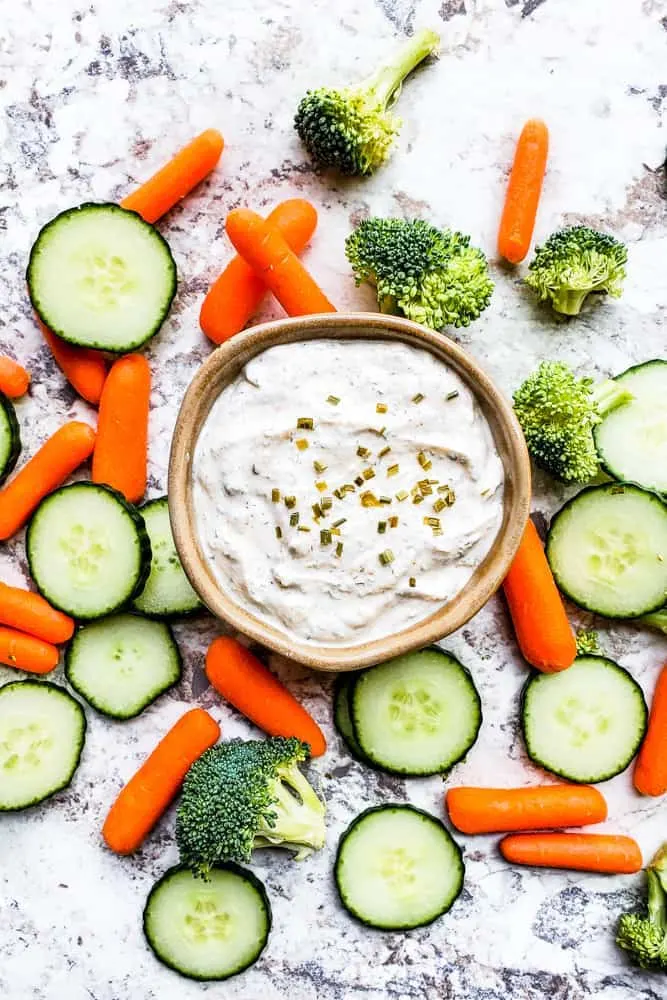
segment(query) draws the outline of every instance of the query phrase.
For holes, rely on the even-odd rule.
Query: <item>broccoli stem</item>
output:
[[[660,875],[653,867],[648,867],[647,872],[648,894],[648,914],[650,922],[661,931],[663,935],[667,932],[667,897],[664,891]]]
[[[617,407],[632,400],[634,398],[631,392],[624,388],[617,382],[611,379],[601,381],[594,386],[591,392],[591,400],[595,406],[598,413],[601,417],[605,415]]]
[[[430,54],[436,49],[439,43],[439,37],[433,30],[425,29],[418,32],[399,49],[391,62],[382,67],[365,81],[359,89],[365,93],[366,98],[384,109],[388,108],[398,98],[403,80]]]
[[[667,607],[663,607],[657,611],[639,618],[639,621],[662,632],[667,635]]]
[[[587,288],[583,290],[577,289],[571,289],[563,288],[554,292],[552,303],[554,310],[564,315],[571,316],[578,316],[582,306],[591,289]]]
[[[277,815],[273,825],[265,824],[258,830],[258,840],[268,845],[275,844],[300,848],[295,859],[300,860],[308,855],[312,850],[321,848],[325,842],[324,806],[297,766],[278,769],[279,776],[272,784],[273,797],[272,810]]]

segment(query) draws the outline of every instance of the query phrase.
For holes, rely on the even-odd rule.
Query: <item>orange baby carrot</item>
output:
[[[653,698],[647,732],[637,759],[634,774],[634,786],[642,795],[659,796],[667,794],[667,666],[665,664],[658,679]]]
[[[548,833],[544,834],[513,834],[502,839],[499,846],[503,856],[509,863],[539,867],[559,868],[598,873],[619,874],[631,874],[641,870],[643,862],[638,844],[631,837],[616,835],[570,833]]]
[[[45,642],[57,645],[68,641],[72,636],[74,629],[74,622],[70,617],[55,609],[40,595],[33,592],[10,586],[0,581],[0,623],[24,632]]]
[[[93,350],[72,345],[64,341],[48,329],[39,319],[38,324],[43,336],[50,348],[56,362],[78,395],[96,407],[99,402],[107,371],[106,363],[102,354]]]
[[[57,666],[59,659],[59,653],[55,646],[34,637],[26,635],[13,629],[0,627],[0,663],[32,673],[45,674],[51,671]]]
[[[201,330],[215,343],[220,344],[243,329],[258,307],[267,290],[264,281],[258,277],[243,257],[237,255],[230,262],[211,287],[202,305],[200,316]],[[267,223],[277,228],[294,254],[300,254],[309,242],[317,223],[316,209],[305,199],[291,199],[279,204],[266,219]]]
[[[176,154],[173,159],[136,190],[121,201],[121,207],[136,212],[147,222],[153,223],[170,210],[199,184],[215,167],[222,153],[224,142],[222,135],[216,129],[209,129],[200,134]]]
[[[293,316],[336,311],[334,307],[289,247],[285,239],[278,230],[249,209],[238,208],[229,213],[226,223],[227,234],[238,252],[247,262],[278,300],[288,314]]]
[[[150,369],[148,363],[143,356],[134,354],[123,357],[114,363],[106,379],[99,406],[98,431],[92,465],[92,478],[94,482],[107,484],[122,493],[129,502],[137,503],[143,496],[146,488],[149,403],[151,383]]]
[[[30,374],[19,364],[8,356],[0,356],[0,392],[10,398],[17,398],[23,395],[27,392],[30,382]]]
[[[557,785],[504,789],[471,787],[457,787],[449,789],[446,794],[446,804],[450,820],[457,829],[466,834],[478,834],[510,831],[552,829],[581,826],[603,822],[607,817],[607,807],[604,797],[596,788],[564,784]]]
[[[219,637],[211,643],[206,658],[206,676],[216,691],[256,725],[272,736],[296,737],[310,745],[312,756],[320,756],[326,751],[326,743],[323,733],[309,714],[271,672],[246,648],[230,637]]]
[[[68,476],[91,455],[95,441],[95,432],[88,424],[74,421],[64,425],[50,437],[38,451],[0,492],[0,540],[6,540],[21,528],[44,497],[65,482]]]
[[[517,143],[498,235],[498,248],[500,255],[515,265],[524,259],[530,248],[548,155],[549,135],[546,124],[537,118],[526,122]]]
[[[103,838],[110,849],[118,854],[129,854],[137,849],[156,824],[178,792],[189,768],[206,750],[215,744],[220,735],[220,727],[204,709],[196,708],[185,713],[162,739],[118,795],[108,814],[102,830]]]
[[[556,672],[570,667],[576,656],[576,640],[566,614],[562,599],[554,580],[534,523],[529,519],[518,551],[503,584],[504,590],[520,649],[524,657],[532,666],[545,673]]]

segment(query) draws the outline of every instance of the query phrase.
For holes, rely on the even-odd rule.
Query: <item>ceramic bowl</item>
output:
[[[530,466],[523,435],[508,401],[467,353],[447,337],[404,319],[375,313],[333,314],[297,317],[259,325],[229,340],[215,351],[200,368],[186,392],[176,423],[170,456],[168,494],[174,538],[184,569],[197,593],[211,612],[237,631],[283,655],[322,671],[347,671],[370,665],[438,641],[459,628],[478,612],[500,585],[518,548],[530,508]],[[249,360],[271,346],[320,338],[334,338],[400,341],[426,349],[449,366],[463,379],[475,396],[489,424],[505,470],[504,513],[501,526],[492,548],[464,588],[450,601],[425,618],[395,634],[351,645],[323,645],[302,641],[261,620],[239,604],[217,582],[202,553],[198,539],[192,493],[192,462],[200,431],[215,400]]]

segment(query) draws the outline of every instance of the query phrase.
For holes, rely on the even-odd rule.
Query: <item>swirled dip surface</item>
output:
[[[389,635],[428,616],[458,593],[487,554],[501,525],[503,501],[503,468],[484,414],[459,376],[427,351],[396,342],[328,339],[277,346],[255,357],[217,399],[200,434],[194,457],[194,504],[201,548],[222,588],[253,614],[302,641],[345,645]]]

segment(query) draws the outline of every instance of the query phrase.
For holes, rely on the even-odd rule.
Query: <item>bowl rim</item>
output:
[[[374,664],[439,641],[462,626],[483,607],[500,586],[518,549],[529,513],[531,493],[530,463],[522,431],[510,404],[474,359],[450,338],[405,319],[382,313],[327,313],[281,319],[257,325],[223,343],[203,363],[186,389],[178,414],[171,445],[168,472],[169,513],[175,545],[187,577],[206,607],[231,628],[277,653],[311,667],[326,671],[349,671]],[[505,472],[504,518],[492,548],[463,589],[449,603],[439,606],[433,613],[396,633],[348,645],[319,645],[298,639],[262,620],[241,605],[214,578],[201,551],[196,531],[192,497],[192,463],[201,428],[216,398],[250,358],[277,344],[339,337],[343,339],[397,340],[429,351],[456,371],[474,394],[489,423]]]

